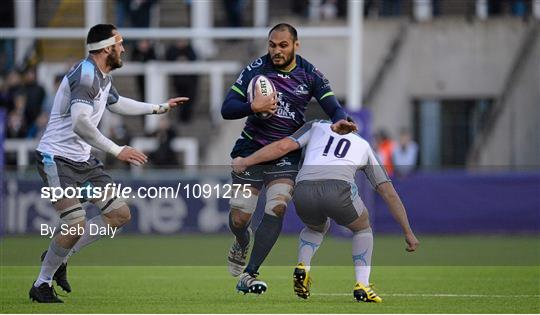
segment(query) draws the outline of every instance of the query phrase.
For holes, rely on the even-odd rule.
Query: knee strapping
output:
[[[81,207],[83,206],[79,203],[78,203],[74,205],[66,208],[65,209],[60,211],[60,218],[62,222],[66,224],[71,225],[75,224],[84,220],[86,216],[86,211]]]
[[[277,206],[281,206],[286,207],[288,203],[292,198],[292,193],[293,187],[288,184],[279,183],[271,186],[267,189],[266,194],[266,198],[265,213],[276,216],[274,210]]]
[[[126,205],[124,199],[115,197],[111,197],[104,200],[98,200],[95,204],[100,210],[102,214],[106,214],[112,211],[120,208]]]
[[[258,200],[258,195],[256,195],[252,193],[249,197],[245,197],[241,194],[234,194],[232,198],[230,199],[229,203],[230,207],[241,211],[245,213],[252,214],[253,214],[256,208]]]

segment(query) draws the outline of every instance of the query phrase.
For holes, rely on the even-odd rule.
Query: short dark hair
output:
[[[90,29],[88,33],[86,42],[87,44],[94,43],[110,38],[113,35],[112,31],[117,29],[115,25],[111,24],[99,24],[95,25],[91,28]],[[98,53],[103,49],[101,49],[97,50],[91,51],[91,53]]]
[[[270,34],[274,31],[282,31],[287,30],[291,35],[293,39],[293,41],[297,41],[298,39],[297,30],[291,25],[287,23],[280,23],[276,25],[269,31],[268,36],[269,38],[270,36]]]

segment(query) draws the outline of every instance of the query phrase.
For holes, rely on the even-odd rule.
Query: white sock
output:
[[[309,271],[311,266],[311,260],[317,250],[320,246],[323,240],[325,234],[328,229],[329,225],[329,221],[327,221],[327,225],[324,232],[318,232],[307,227],[306,227],[301,231],[299,239],[298,259],[298,263],[302,263],[306,266],[306,270]]]
[[[352,241],[352,255],[355,271],[356,278],[356,282],[363,284],[365,286],[369,286],[369,278],[371,267],[371,262],[373,246],[373,234],[371,228],[368,228],[354,233]]]
[[[58,268],[62,263],[64,259],[68,254],[70,250],[69,248],[64,248],[59,246],[54,239],[53,239],[46,254],[42,263],[40,273],[37,279],[34,284],[34,286],[39,287],[41,284],[46,283],[51,287],[52,279],[54,274]]]
[[[90,224],[94,225],[100,228],[103,227],[107,227],[107,223],[105,223],[101,215],[97,215],[86,222],[85,226],[84,233],[72,248],[70,253],[66,256],[63,262],[65,263],[72,255],[80,251],[83,247],[87,246],[104,236],[98,233],[95,235],[90,235]],[[94,230],[95,232],[95,227]]]

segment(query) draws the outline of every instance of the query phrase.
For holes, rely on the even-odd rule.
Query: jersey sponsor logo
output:
[[[306,84],[299,84],[294,91],[295,94],[298,95],[305,95],[309,94],[308,88]]]
[[[276,109],[275,116],[286,119],[290,119],[295,120],[296,112],[292,111],[291,112],[291,107],[289,103],[284,99],[283,94],[284,93],[278,92],[278,108]]]
[[[290,79],[290,76],[288,74],[284,74],[278,73],[277,76],[285,79]]]

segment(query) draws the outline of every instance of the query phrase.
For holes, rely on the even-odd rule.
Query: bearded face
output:
[[[288,69],[291,64],[294,60],[296,52],[296,48],[298,47],[298,42],[293,39],[291,35],[288,31],[280,31],[276,30],[271,33],[269,38],[268,45],[268,52],[270,56],[272,62],[275,67],[279,69]]]
[[[112,70],[122,67],[123,63],[122,59],[121,58],[121,54],[115,45],[111,51],[112,52],[107,55],[106,61],[106,65]]]

